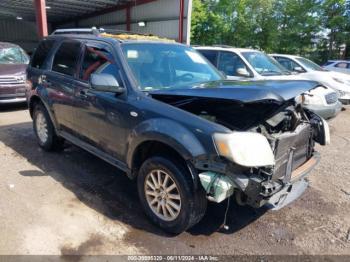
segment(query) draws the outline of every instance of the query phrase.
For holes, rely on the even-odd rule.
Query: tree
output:
[[[293,54],[297,54],[311,58],[319,62],[323,62],[327,59],[343,56],[349,57],[350,53],[350,0],[193,0],[192,39],[192,43],[203,45],[224,44],[239,47],[249,47],[264,50],[268,52],[275,52]],[[340,52],[345,48],[344,54]]]

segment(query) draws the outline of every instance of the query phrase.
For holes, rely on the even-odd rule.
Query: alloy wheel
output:
[[[149,206],[155,215],[162,219],[166,221],[171,221],[175,220],[178,216],[181,210],[181,198],[178,187],[175,182],[168,173],[162,170],[152,170],[146,177],[144,185],[144,189],[147,202]]]

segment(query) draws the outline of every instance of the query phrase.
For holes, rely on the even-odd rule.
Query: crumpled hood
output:
[[[193,86],[189,88],[148,91],[153,96],[177,96],[211,98],[234,100],[245,103],[267,100],[274,100],[279,102],[283,102],[291,99],[299,95],[315,88],[320,84],[314,81],[298,80],[253,81],[230,81],[224,80],[222,81],[215,81]]]

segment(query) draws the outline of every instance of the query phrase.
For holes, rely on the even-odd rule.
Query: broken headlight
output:
[[[251,167],[271,166],[275,163],[274,159],[274,155],[272,151],[271,147],[266,137],[258,133],[250,132],[234,132],[226,134],[222,133],[215,133],[213,137],[216,148],[218,154],[225,157],[242,166]]]

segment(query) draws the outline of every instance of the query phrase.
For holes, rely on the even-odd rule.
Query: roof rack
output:
[[[93,28],[78,28],[62,29],[58,29],[53,32],[52,35],[72,34],[91,34],[97,36],[98,36],[104,33],[111,34],[127,34],[134,35],[147,36],[151,36],[153,35],[149,34],[148,35],[135,32],[128,31],[122,30],[107,29],[101,28],[91,27]]]

